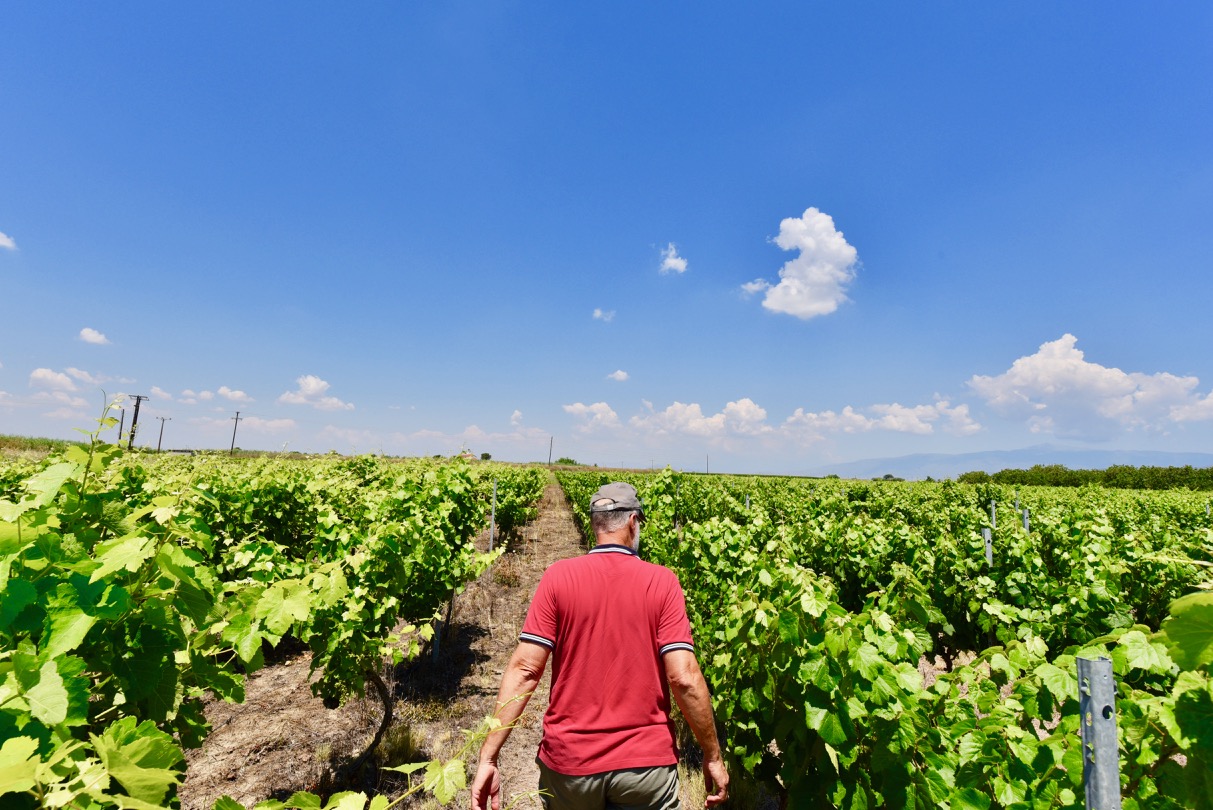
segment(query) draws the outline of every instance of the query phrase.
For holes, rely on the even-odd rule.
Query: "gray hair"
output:
[[[590,515],[591,529],[595,535],[617,531],[625,526],[630,516],[637,512],[634,510],[617,510],[613,511],[593,512]]]

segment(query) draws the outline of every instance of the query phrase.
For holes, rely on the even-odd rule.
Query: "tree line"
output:
[[[1102,470],[1072,470],[1062,465],[1036,465],[1028,469],[1007,469],[991,474],[979,470],[960,474],[958,481],[971,484],[992,483],[1007,485],[1080,487],[1094,483],[1108,488],[1164,490],[1185,488],[1191,490],[1213,490],[1213,468],[1136,466],[1114,465]]]

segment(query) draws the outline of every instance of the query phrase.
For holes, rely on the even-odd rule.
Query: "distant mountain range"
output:
[[[810,476],[838,475],[843,478],[872,479],[888,474],[910,480],[954,478],[962,473],[981,470],[992,474],[1004,469],[1025,469],[1037,465],[1061,465],[1071,469],[1104,469],[1112,465],[1213,467],[1213,453],[1118,450],[1090,450],[1049,445],[1039,445],[1016,450],[990,451],[960,454],[916,454],[891,458],[871,459],[820,466],[807,471]]]

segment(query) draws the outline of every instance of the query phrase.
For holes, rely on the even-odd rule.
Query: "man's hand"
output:
[[[500,774],[497,765],[491,761],[481,760],[471,787],[471,804],[472,810],[488,810],[491,802],[491,810],[499,810],[500,806],[501,782]]]
[[[728,797],[728,788],[729,777],[722,760],[718,758],[711,760],[706,760],[703,765],[703,769],[706,789],[708,793],[705,804],[707,808],[711,808],[724,802]]]

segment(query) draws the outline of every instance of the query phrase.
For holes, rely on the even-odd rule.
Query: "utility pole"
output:
[[[238,422],[242,419],[238,410],[234,418],[233,416],[234,421],[232,441],[229,455],[234,456],[234,449],[236,434],[236,430],[238,426]]]
[[[157,447],[157,453],[161,453],[161,448],[164,429],[164,423],[167,421],[171,421],[171,418],[161,417],[156,417],[161,421],[161,425]]]
[[[121,440],[124,428],[125,420],[125,409],[120,407],[120,412],[121,416],[120,421],[117,444],[120,445]]]
[[[141,402],[150,398],[148,396],[140,395],[134,395],[134,410],[132,418],[132,424],[128,444],[128,450],[133,450],[134,442],[136,438],[137,424]]]

